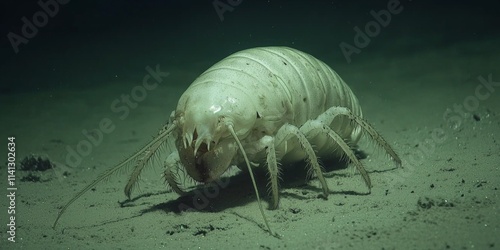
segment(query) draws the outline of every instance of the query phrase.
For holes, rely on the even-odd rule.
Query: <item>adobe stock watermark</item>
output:
[[[16,55],[19,51],[19,47],[21,44],[28,45],[29,39],[34,38],[38,34],[39,28],[43,28],[47,25],[49,21],[49,17],[51,18],[55,17],[58,13],[60,9],[61,5],[64,5],[70,2],[70,0],[39,0],[37,3],[41,9],[33,14],[31,20],[24,16],[20,19],[23,23],[19,34],[12,32],[7,33],[7,37]]]
[[[129,94],[121,94],[120,98],[117,98],[109,105],[112,112],[119,115],[117,119],[124,120],[129,116],[131,109],[136,109],[142,101],[146,99],[148,92],[157,88],[159,83],[163,82],[163,78],[167,77],[170,73],[161,71],[159,65],[157,65],[154,71],[150,66],[144,67],[148,73],[145,75],[141,84],[136,86],[131,89]],[[66,147],[67,153],[65,160],[67,166],[75,168],[81,164],[83,158],[91,154],[94,148],[99,146],[104,139],[104,136],[113,132],[116,127],[112,119],[108,117],[103,117],[96,128],[91,130],[83,129],[81,133],[85,138],[81,140],[74,147],[68,146]]]
[[[500,82],[493,81],[492,74],[488,74],[487,80],[484,76],[478,76],[479,83],[476,87],[473,95],[468,96],[463,99],[462,103],[458,104],[457,103],[453,104],[453,108],[447,108],[442,117],[445,123],[455,131],[460,129],[464,125],[464,120],[479,108],[481,101],[484,101],[490,98],[495,89],[500,87]],[[416,140],[415,143],[419,145],[408,157],[403,166],[406,171],[400,174],[392,173],[388,174],[387,178],[390,178],[390,186],[393,186],[397,183],[403,183],[405,179],[409,177],[415,170],[415,166],[420,166],[434,154],[437,146],[445,142],[449,138],[445,130],[441,128],[434,128],[431,133],[430,137],[422,140]]]
[[[385,28],[389,25],[392,19],[392,16],[401,13],[403,10],[403,6],[401,6],[399,0],[390,0],[387,4],[387,9],[376,12],[373,10],[370,11],[371,16],[375,19],[366,23],[364,28],[364,32],[357,26],[354,27],[355,35],[353,41],[354,46],[345,42],[341,42],[339,46],[342,52],[348,63],[351,63],[351,57],[353,53],[357,54],[361,53],[361,49],[366,48],[370,44],[371,40],[370,38],[373,38],[379,35],[381,31],[381,26]]]
[[[227,4],[220,0],[214,0],[212,3],[213,6],[220,20],[220,21],[224,21],[224,13],[228,11],[230,12],[234,11],[235,7],[239,6],[243,1],[244,0],[226,0]]]

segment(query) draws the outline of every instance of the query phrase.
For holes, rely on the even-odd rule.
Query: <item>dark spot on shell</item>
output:
[[[303,102],[306,102],[307,100],[307,98],[305,96],[303,99]]]
[[[261,118],[261,114],[260,116],[259,112],[256,112],[256,115],[257,119]]]
[[[287,65],[287,63],[283,61],[284,65]]]

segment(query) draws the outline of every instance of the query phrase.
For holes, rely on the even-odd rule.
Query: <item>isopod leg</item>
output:
[[[323,174],[322,170],[312,146],[302,131],[298,127],[288,124],[284,124],[278,131],[276,135],[276,146],[280,146],[283,142],[284,143],[292,137],[295,136],[298,140],[300,144],[306,155],[306,159],[310,168],[314,173],[319,180],[321,184],[323,191],[323,195],[326,200],[329,192],[328,186]]]
[[[362,131],[369,135],[375,143],[384,149],[391,159],[395,162],[397,167],[401,167],[401,161],[399,157],[392,148],[382,136],[367,122],[360,117],[354,114],[348,109],[344,107],[331,107],[326,111],[322,114],[316,119],[326,124],[331,124],[334,118],[339,115],[344,115],[348,117],[352,121],[356,124],[360,126]]]
[[[275,209],[278,207],[279,201],[279,197],[278,176],[279,170],[278,168],[275,149],[274,140],[272,140],[266,147],[267,161],[267,165],[269,173],[269,178],[270,190],[272,194],[272,200],[271,209]]]
[[[164,176],[165,180],[169,185],[177,194],[182,195],[180,196],[185,195],[185,193],[180,187],[179,188],[180,184],[178,180],[178,177],[174,174],[173,169],[178,169],[180,166],[180,160],[179,155],[177,151],[172,152],[167,158],[165,162],[165,167]]]
[[[309,137],[313,137],[320,133],[326,135],[330,138],[339,146],[342,151],[342,154],[346,156],[359,172],[368,188],[371,189],[371,181],[369,176],[362,164],[357,158],[354,153],[350,146],[343,140],[341,136],[329,127],[320,121],[316,120],[310,120],[301,127],[301,131]]]

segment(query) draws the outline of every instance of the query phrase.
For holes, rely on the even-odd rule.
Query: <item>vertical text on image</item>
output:
[[[7,180],[8,188],[7,186],[8,209],[7,211],[8,215],[8,219],[9,223],[7,225],[8,230],[7,231],[8,236],[9,234],[8,240],[11,242],[15,242],[16,232],[16,216],[15,218],[16,210],[16,191],[17,191],[15,174],[16,170],[16,150],[15,137],[8,137],[7,150],[8,148],[7,163]]]

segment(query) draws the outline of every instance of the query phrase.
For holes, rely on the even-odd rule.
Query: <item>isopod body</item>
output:
[[[214,158],[210,154],[200,157],[202,164],[197,164],[197,168],[187,168],[191,177],[200,182],[211,181],[219,177],[229,164],[237,164],[243,161],[242,157],[234,157],[237,151],[237,145],[227,146],[235,142],[221,123],[223,119],[233,121],[235,131],[251,161],[262,161],[264,152],[257,150],[260,145],[259,141],[265,136],[274,136],[284,123],[300,127],[309,120],[315,119],[329,108],[337,106],[347,108],[355,115],[361,117],[362,113],[358,101],[351,90],[337,74],[324,63],[310,55],[294,49],[283,47],[265,47],[245,50],[236,53],[215,64],[194,81],[180,98],[175,114],[182,131],[176,140],[185,139],[193,142],[192,135],[197,134],[194,150],[205,145],[216,144],[212,153],[225,152]],[[355,144],[360,136],[360,129],[355,129],[348,117],[342,116],[327,125],[342,137]],[[318,156],[331,156],[337,144],[321,135],[312,138],[308,138],[310,143],[314,145]],[[292,140],[287,144],[286,161],[296,161],[305,157],[304,151],[296,148],[297,143]],[[184,166],[189,165],[188,157],[180,157]],[[180,147],[178,142],[178,151],[184,155],[186,147]],[[212,167],[211,159],[215,160]],[[260,153],[249,154],[256,151]]]
[[[367,186],[371,188],[371,181],[362,164],[356,157],[352,149],[363,134],[367,134],[374,142],[382,148],[398,166],[402,162],[389,144],[362,118],[362,111],[357,99],[345,82],[326,64],[310,55],[288,47],[261,47],[241,51],[231,55],[212,66],[198,77],[181,96],[176,109],[170,116],[170,120],[153,140],[133,155],[104,173],[81,191],[62,208],[55,222],[54,227],[62,214],[72,203],[98,183],[120,169],[130,164],[135,159],[137,163],[125,188],[125,194],[129,197],[143,169],[159,151],[160,147],[166,143],[175,145],[175,149],[166,157],[164,176],[166,181],[176,193],[185,194],[177,177],[180,168],[198,182],[207,183],[217,180],[232,164],[249,171],[266,227],[271,231],[264,214],[251,168],[257,166],[266,168],[269,174],[269,182],[273,199],[271,207],[275,209],[278,205],[278,178],[280,170],[278,162],[295,162],[301,160],[306,160],[311,173],[318,178],[321,184],[324,198],[328,197],[329,189],[317,158],[344,157],[358,170]]]

